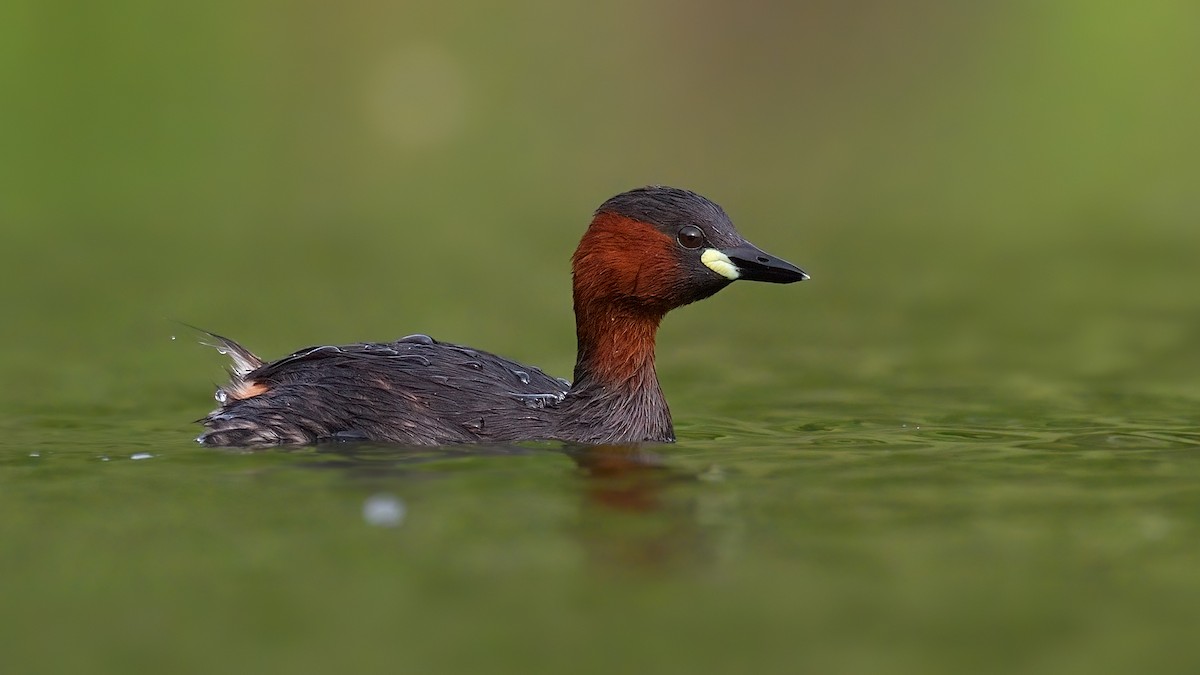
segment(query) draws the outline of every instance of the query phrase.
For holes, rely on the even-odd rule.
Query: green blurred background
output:
[[[459,639],[515,672],[541,650],[550,671],[623,669],[623,645],[650,669],[847,672],[928,671],[930,655],[945,657],[950,673],[1035,665],[1043,672],[1172,663],[1195,622],[1197,537],[1194,452],[1200,371],[1200,5],[1190,0],[1141,2],[611,2],[607,3],[121,2],[0,3],[0,377],[4,460],[0,567],[13,613],[3,632],[14,647],[111,672],[227,669],[221,647],[245,649],[252,670],[280,670],[474,663]],[[414,332],[480,347],[569,376],[574,354],[568,259],[594,208],[609,195],[650,182],[690,187],[721,203],[751,242],[810,271],[813,281],[786,287],[739,285],[668,318],[660,335],[659,370],[682,433],[670,460],[697,472],[718,461],[733,478],[723,487],[663,488],[684,506],[641,521],[574,516],[580,496],[562,457],[453,464],[439,482],[345,482],[326,473],[279,470],[314,463],[320,454],[220,455],[190,445],[221,368],[177,320],[231,335],[268,358],[311,343],[388,339]],[[712,537],[718,563],[671,577],[628,578],[619,558],[681,525]],[[399,539],[356,528],[362,493],[379,483],[426,510]],[[63,634],[82,638],[79,652],[58,651]],[[587,551],[618,558],[598,574]],[[154,462],[100,462],[153,451]]]
[[[416,331],[497,351],[566,374],[574,358],[567,260],[594,207],[611,194],[648,182],[687,186],[723,204],[750,240],[812,272],[813,283],[785,291],[739,288],[670,319],[662,340],[666,370],[703,358],[756,359],[726,332],[706,343],[715,326],[753,340],[785,340],[814,377],[964,377],[974,370],[1090,377],[1118,374],[1191,382],[1198,374],[1200,211],[1200,8],[1193,2],[866,3],[351,3],[6,3],[0,11],[0,206],[5,370],[23,385],[8,404],[74,392],[75,401],[139,404],[148,385],[167,395],[181,378],[211,374],[212,362],[168,342],[178,319],[230,334],[269,356],[312,342],[387,338]]]

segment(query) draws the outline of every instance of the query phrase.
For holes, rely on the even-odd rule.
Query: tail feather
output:
[[[258,415],[218,408],[200,421],[207,429],[195,440],[202,445],[226,447],[264,447],[282,444],[297,444],[312,443],[318,440],[317,434],[297,424],[290,424],[280,415]]]
[[[286,443],[300,443],[312,440],[309,435],[298,429],[287,429],[277,418],[241,414],[233,405],[238,402],[267,392],[267,386],[248,377],[255,371],[265,365],[265,361],[233,340],[195,326],[183,324],[202,335],[201,344],[214,348],[220,353],[231,357],[232,363],[228,370],[231,379],[229,383],[217,388],[215,395],[219,407],[198,421],[206,429],[196,440],[205,446],[262,447]]]
[[[230,356],[232,360],[232,366],[229,370],[231,377],[235,380],[240,380],[253,371],[264,365],[265,361],[233,340],[200,328],[188,325],[189,327],[201,333],[211,341],[200,340],[201,344],[214,348],[221,354]]]
[[[311,438],[297,434],[284,434],[272,426],[258,423],[252,420],[234,418],[227,416],[211,416],[201,421],[208,427],[196,440],[201,445],[215,447],[265,447],[288,443],[298,443],[313,442]]]

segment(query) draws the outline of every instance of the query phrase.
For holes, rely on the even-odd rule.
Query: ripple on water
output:
[[[680,425],[679,434],[684,443],[695,448],[727,451],[732,443],[761,459],[778,454],[782,459],[804,451],[808,460],[814,460],[813,451],[868,455],[880,452],[930,452],[944,459],[956,454],[961,459],[1000,460],[1036,455],[1041,452],[1084,451],[1153,451],[1188,449],[1200,446],[1200,432],[1193,426],[1162,424],[1131,424],[1126,420],[1101,420],[1078,417],[1054,419],[963,418],[959,416],[948,416],[941,419],[925,417],[919,423],[894,419],[792,419],[756,420],[710,418],[701,423]],[[1025,459],[1017,460],[1024,467]]]
[[[1001,443],[1014,443],[1020,441],[1028,441],[1037,439],[1036,435],[984,429],[937,429],[933,430],[927,430],[921,435],[940,440],[955,442],[988,443],[992,444]]]
[[[1138,450],[1154,450],[1190,448],[1200,446],[1200,433],[1188,431],[1158,430],[1094,430],[1089,432],[1063,434],[1023,444],[1020,446],[1033,449],[1060,450],[1111,450],[1115,449]]]
[[[840,447],[845,448],[859,448],[871,450],[891,449],[898,450],[909,450],[929,448],[934,444],[915,438],[899,438],[887,435],[845,434],[836,433],[813,436],[806,445],[818,448]]]

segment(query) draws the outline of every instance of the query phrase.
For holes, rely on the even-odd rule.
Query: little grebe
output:
[[[361,440],[421,445],[477,442],[554,439],[590,444],[674,441],[671,417],[654,368],[655,335],[661,319],[669,310],[710,296],[737,279],[787,284],[809,278],[802,270],[755,247],[740,236],[721,207],[691,191],[654,185],[616,195],[600,206],[572,258],[574,306],[578,347],[573,384],[492,354],[413,334],[393,342],[310,347],[268,364],[233,341],[214,335],[218,348],[232,357],[231,382],[217,390],[218,408],[201,420],[207,430],[196,440],[208,446],[256,446],[311,443],[326,440]]]

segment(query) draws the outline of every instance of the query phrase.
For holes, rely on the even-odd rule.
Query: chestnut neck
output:
[[[673,241],[650,225],[610,213],[598,213],[573,256],[573,291],[578,347],[574,382],[560,409],[562,416],[556,433],[558,438],[589,443],[614,443],[673,440],[672,420],[655,371],[655,338],[660,321],[672,305],[662,289],[670,287],[670,275],[674,273]]]
[[[577,293],[576,308],[578,351],[574,382],[560,409],[562,414],[554,437],[564,440],[586,443],[612,443],[669,442],[675,440],[671,415],[654,369],[654,341],[661,314],[623,305],[581,300]]]
[[[624,305],[620,303],[598,301],[577,297],[575,303],[577,342],[577,358],[574,373],[577,388],[586,385],[600,385],[607,389],[630,392],[638,390],[659,388],[655,367],[655,340],[662,314],[651,310]]]
[[[663,288],[669,288],[676,264],[673,255],[673,241],[650,224],[619,215],[601,212],[592,221],[573,257],[573,296],[578,346],[575,376],[577,384],[597,383],[611,389],[658,388],[654,371],[655,336],[660,322],[671,305],[663,296]]]

